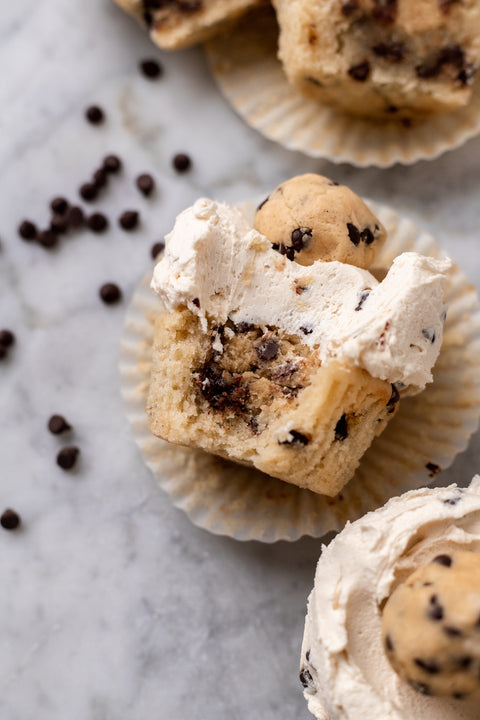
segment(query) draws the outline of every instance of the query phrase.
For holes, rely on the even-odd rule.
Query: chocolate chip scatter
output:
[[[64,215],[55,214],[52,218],[50,222],[50,230],[57,235],[66,233],[68,229],[68,221],[66,216]]]
[[[88,202],[92,201],[96,199],[98,195],[98,187],[93,183],[83,183],[79,189],[79,193],[83,200]]]
[[[429,674],[437,674],[440,672],[440,668],[438,664],[435,660],[424,660],[420,658],[414,658],[414,661],[417,666]]]
[[[179,153],[174,156],[172,162],[174,169],[178,172],[182,173],[188,171],[191,167],[192,163],[191,159],[188,155],[183,153]]]
[[[69,202],[63,197],[56,197],[51,201],[50,206],[51,210],[57,215],[63,216],[67,211],[69,207]]]
[[[100,213],[93,213],[87,220],[87,225],[90,230],[95,233],[101,233],[105,231],[108,227],[108,219],[104,214]]]
[[[347,223],[347,228],[350,241],[356,246],[358,246],[360,242],[361,238],[361,235],[359,230],[355,225],[351,223]]]
[[[368,60],[353,66],[348,70],[348,74],[356,81],[361,82],[365,82],[369,76],[371,68]]]
[[[256,352],[259,359],[265,361],[270,361],[276,358],[278,354],[279,348],[278,342],[274,339],[268,337],[261,340],[259,344],[255,348]]]
[[[93,183],[97,189],[104,188],[107,183],[107,173],[103,168],[99,168],[94,172],[93,177]]]
[[[28,220],[23,220],[19,226],[18,232],[21,238],[28,241],[36,239],[37,235],[37,229],[34,223]]]
[[[20,517],[17,512],[9,508],[6,508],[0,517],[0,523],[3,528],[7,530],[14,530],[19,527],[21,521]]]
[[[436,563],[446,567],[451,567],[452,565],[452,559],[449,555],[443,554],[436,556],[432,561]]]
[[[394,42],[388,43],[382,42],[372,47],[373,51],[377,56],[393,62],[401,62],[405,55],[405,46],[401,43]]]
[[[434,463],[431,462],[427,463],[425,467],[429,471],[429,475],[430,477],[434,477],[435,476],[441,472],[441,468],[437,465]]]
[[[304,688],[308,688],[308,687],[313,685],[313,678],[310,672],[307,668],[303,668],[300,672],[299,677],[301,683]]]
[[[139,65],[141,72],[147,79],[151,80],[155,80],[161,77],[163,73],[163,68],[157,60],[153,59],[145,59],[140,62]]]
[[[362,309],[365,302],[369,296],[371,291],[371,290],[367,289],[359,293],[357,306],[355,307],[355,311],[359,311]]]
[[[66,217],[68,224],[71,228],[77,228],[84,224],[84,212],[80,206],[71,206],[66,213]]]
[[[306,446],[310,442],[310,438],[306,435],[296,430],[293,429],[288,432],[288,439],[283,441],[279,441],[279,445],[301,445]]]
[[[100,289],[99,294],[102,301],[106,304],[113,304],[119,302],[122,296],[121,290],[116,284],[112,283],[105,283]]]
[[[159,241],[154,244],[151,248],[151,258],[156,259],[160,253],[164,250],[165,246],[165,244],[163,241]]]
[[[344,413],[337,423],[335,429],[335,440],[342,441],[346,439],[348,435],[348,430],[347,419]]]
[[[11,347],[15,342],[15,336],[13,332],[7,329],[2,329],[0,332],[0,346],[7,348]]]
[[[40,245],[46,249],[51,249],[55,247],[58,243],[58,238],[56,234],[51,230],[44,230],[37,235],[37,240]]]
[[[72,469],[75,465],[77,461],[80,451],[78,447],[72,446],[68,446],[63,448],[58,452],[57,457],[57,463],[62,469],[67,470]]]
[[[127,210],[122,213],[119,218],[119,224],[125,231],[130,231],[136,228],[138,224],[139,220],[139,214],[137,211]]]
[[[92,105],[86,109],[85,114],[86,119],[92,124],[96,125],[100,124],[104,121],[105,117],[104,111],[98,106]]]
[[[71,430],[71,426],[62,415],[52,415],[48,422],[48,429],[51,433],[56,435]]]
[[[122,168],[122,164],[120,158],[114,154],[110,154],[105,157],[103,161],[103,169],[108,173],[114,174],[119,172]]]
[[[143,173],[137,177],[136,181],[136,185],[139,190],[143,195],[147,197],[151,195],[155,188],[155,183],[154,179],[151,175],[147,173]]]

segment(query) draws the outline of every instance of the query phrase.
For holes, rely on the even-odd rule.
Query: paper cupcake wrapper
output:
[[[388,167],[398,163],[408,165],[422,159],[434,159],[449,150],[458,147],[480,132],[480,80],[475,85],[472,100],[468,106],[452,112],[416,121],[408,128],[397,122],[381,123],[345,115],[316,100],[306,97],[290,84],[276,55],[277,49],[278,27],[272,11],[258,10],[255,15],[250,14],[230,33],[217,36],[205,46],[211,70],[222,93],[237,112],[253,127],[269,138],[292,150],[299,151],[311,156],[324,158],[336,163],[346,162],[359,167],[375,166]]]
[[[363,457],[355,475],[338,496],[333,498],[318,495],[268,476],[257,470],[232,463],[199,450],[175,446],[155,437],[149,432],[145,410],[150,376],[154,320],[159,311],[159,300],[150,289],[151,270],[143,279],[128,310],[121,348],[120,373],[125,409],[132,426],[134,438],[160,486],[169,494],[174,504],[185,511],[194,524],[216,534],[227,535],[238,540],[293,541],[304,535],[320,537],[331,530],[340,530],[348,520],[352,521],[383,504],[390,497],[430,483],[440,470],[448,467],[458,453],[464,450],[477,427],[480,416],[480,310],[477,293],[455,265],[450,273],[446,297],[449,306],[441,352],[434,370],[434,381],[420,395],[403,399],[396,415]],[[388,208],[369,202],[370,207],[387,229],[389,238],[377,262],[378,266],[389,267],[395,257],[402,252],[414,250],[433,257],[444,255],[434,239]],[[240,207],[248,219],[252,221],[255,204],[249,203]]]

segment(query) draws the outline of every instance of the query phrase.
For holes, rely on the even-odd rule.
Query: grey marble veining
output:
[[[21,532],[0,532],[2,586],[0,594],[0,720],[145,720],[224,720],[297,720],[309,718],[298,681],[298,661],[304,612],[321,543],[311,539],[268,546],[214,537],[192,526],[155,485],[134,444],[120,401],[117,360],[126,304],[150,261],[150,245],[169,230],[176,213],[201,194],[234,202],[269,191],[284,178],[299,172],[317,171],[348,183],[361,194],[389,203],[434,233],[474,283],[480,285],[479,231],[480,138],[434,162],[386,170],[361,170],[308,159],[268,142],[241,121],[219,95],[199,49],[166,55],[153,48],[143,33],[108,0],[18,0],[4,5],[0,19],[0,168],[0,326],[14,329],[18,343],[0,369],[0,508],[14,506],[24,519]],[[110,150],[122,156],[126,169],[96,204],[112,220],[109,232],[96,236],[83,231],[63,241],[60,250],[49,253],[18,239],[15,228],[24,216],[45,224],[49,199],[59,192],[73,198],[79,185]],[[441,480],[466,483],[479,465],[478,435]],[[67,475],[55,465],[55,454],[64,441],[80,445],[82,453],[78,470]],[[136,68],[139,58],[158,56],[166,69],[163,79],[154,83],[143,79]],[[125,298],[118,307],[106,307],[98,300],[98,286],[109,279],[120,284]],[[158,189],[154,199],[145,199],[133,188],[133,176],[148,169],[156,175]],[[71,437],[53,437],[45,429],[52,412],[63,412],[75,428]],[[124,233],[115,220],[125,207],[141,210],[142,226],[138,232]],[[93,101],[103,106],[109,118],[103,127],[91,127],[83,119],[84,108]],[[171,156],[178,151],[190,152],[194,160],[193,172],[179,177],[170,167]]]

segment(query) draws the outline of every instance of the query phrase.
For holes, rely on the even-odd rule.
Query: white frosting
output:
[[[167,237],[164,256],[155,268],[152,285],[170,311],[186,305],[201,318],[204,329],[209,323],[224,323],[229,316],[234,322],[247,322],[262,326],[274,326],[288,333],[300,335],[306,344],[317,349],[322,362],[336,361],[346,364],[355,364],[369,371],[372,376],[421,389],[432,379],[431,370],[437,358],[442,342],[444,283],[450,260],[437,261],[412,252],[398,256],[381,284],[367,271],[345,263],[316,261],[312,266],[302,266],[273,250],[269,240],[250,226],[238,210],[203,198],[178,216],[174,229]],[[360,310],[356,310],[366,289],[370,291]]]
[[[476,476],[468,489],[460,489],[455,485],[445,488],[415,490],[391,500],[382,508],[347,526],[323,551],[317,566],[314,588],[309,599],[302,651],[302,667],[308,670],[313,680],[304,692],[311,713],[321,720],[465,720],[479,720],[478,698],[462,701],[446,698],[426,697],[415,691],[394,672],[387,659],[383,647],[381,629],[381,606],[393,589],[418,567],[432,560],[436,555],[457,549],[480,552],[480,476]]]

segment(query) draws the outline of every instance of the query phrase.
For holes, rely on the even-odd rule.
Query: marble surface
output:
[[[474,284],[480,284],[479,212],[480,174],[480,138],[432,163],[387,170],[359,170],[308,159],[272,144],[244,125],[219,95],[199,49],[166,55],[153,48],[141,30],[108,0],[20,0],[5,5],[0,20],[0,166],[0,326],[13,329],[18,339],[8,361],[1,362],[0,507],[15,507],[24,519],[20,532],[0,532],[2,587],[0,591],[0,715],[3,720],[98,720],[183,719],[306,720],[308,716],[298,680],[298,660],[306,601],[320,549],[319,541],[306,538],[294,544],[242,544],[197,530],[155,485],[134,444],[120,401],[117,361],[125,309],[136,285],[150,263],[149,247],[169,229],[177,212],[201,194],[234,201],[271,190],[279,181],[298,172],[317,171],[347,183],[362,194],[390,204],[436,234]],[[110,150],[122,156],[126,168],[97,204],[111,218],[111,229],[104,236],[78,232],[52,253],[20,241],[15,231],[24,216],[45,224],[48,200],[59,192],[73,198],[79,185]],[[466,483],[480,466],[479,434],[440,481]],[[66,441],[80,445],[82,456],[77,471],[67,474],[55,466],[56,451]],[[159,187],[154,198],[146,200],[133,187],[132,178],[144,169],[154,172]],[[136,70],[139,58],[158,57],[166,68],[162,80],[152,84]],[[98,300],[98,286],[109,280],[119,283],[125,295],[122,304],[108,308]],[[70,438],[55,437],[46,431],[47,418],[54,412],[64,413],[75,428]],[[115,218],[126,207],[140,210],[143,224],[137,233],[119,231]],[[90,127],[83,118],[84,107],[94,101],[106,109],[107,121],[101,128]],[[192,153],[193,172],[179,177],[171,168],[171,156],[179,151]]]

